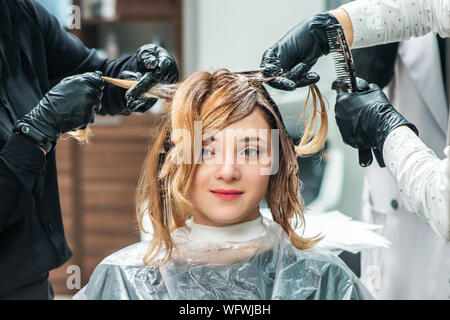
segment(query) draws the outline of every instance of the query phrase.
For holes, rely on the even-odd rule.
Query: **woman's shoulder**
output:
[[[311,271],[314,270],[315,274],[323,276],[327,274],[331,271],[338,273],[347,278],[353,278],[355,275],[350,269],[336,254],[332,252],[318,247],[314,247],[307,249],[301,250],[296,248],[292,246],[291,248],[292,250],[291,261],[296,261],[303,265],[303,266]]]
[[[305,250],[300,250],[302,251],[297,253],[302,256],[302,258],[313,263],[324,266],[330,266],[342,269],[349,270],[345,263],[334,253],[330,251],[321,248],[313,247]]]
[[[128,246],[121,249],[113,253],[105,258],[101,261],[100,265],[135,266],[144,266],[143,259],[144,256],[150,247],[150,243],[147,241],[142,241]]]
[[[297,249],[291,245],[287,245],[279,263],[279,277],[283,279],[296,279],[290,282],[293,285],[298,282],[310,289],[302,292],[302,297],[306,299],[372,299],[372,296],[357,277],[350,269],[335,253],[316,247],[304,250]]]
[[[286,266],[295,264],[297,266],[302,265],[305,267],[315,265],[317,270],[323,271],[328,268],[332,268],[336,270],[340,269],[348,275],[352,275],[351,271],[341,259],[334,253],[326,249],[315,246],[308,249],[299,249],[294,246],[290,240],[288,235],[283,230],[279,224],[269,219],[265,218],[264,221],[269,231],[270,237],[276,238],[275,242],[279,243],[279,248],[280,252],[279,257],[282,258],[280,262]]]
[[[160,272],[156,269],[148,265],[144,264],[143,258],[149,248],[149,242],[139,242],[126,247],[106,257],[95,269],[87,285],[83,288],[74,297],[74,299],[111,299],[115,300],[120,299],[159,299],[165,297],[160,294],[165,292],[163,283]]]

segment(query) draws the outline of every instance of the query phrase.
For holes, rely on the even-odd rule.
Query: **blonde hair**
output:
[[[195,210],[188,197],[197,164],[194,158],[200,155],[192,153],[190,163],[176,163],[171,160],[176,149],[171,137],[174,131],[180,129],[186,130],[194,138],[194,121],[202,121],[202,133],[212,129],[221,130],[251,114],[257,108],[261,109],[271,128],[279,130],[279,167],[277,172],[270,177],[265,199],[275,221],[283,228],[296,248],[305,249],[312,247],[321,238],[304,238],[294,232],[298,217],[304,225],[303,212],[304,208],[300,191],[300,182],[297,175],[298,171],[297,156],[306,156],[317,152],[323,148],[327,134],[327,118],[325,105],[318,88],[314,85],[310,86],[307,101],[304,108],[305,112],[308,100],[312,95],[313,114],[308,122],[304,119],[306,129],[300,142],[296,147],[292,142],[283,123],[279,109],[262,84],[267,79],[249,74],[232,73],[224,68],[211,73],[205,72],[196,72],[177,85],[159,85],[146,92],[148,96],[166,99],[168,113],[164,114],[157,139],[150,148],[144,163],[136,193],[136,214],[140,229],[144,231],[143,218],[148,214],[153,226],[153,237],[152,244],[144,258],[144,263],[149,264],[162,249],[164,254],[160,266],[170,259],[175,245],[171,237],[171,231],[184,226],[186,221]],[[318,114],[321,119],[318,131],[314,134],[314,125]],[[133,85],[120,82],[124,87]],[[320,105],[320,111],[316,109],[318,101]],[[195,150],[193,138],[191,150]]]
[[[90,127],[85,128],[87,129],[81,129],[76,131],[72,131],[65,133],[62,137],[63,139],[68,138],[72,138],[76,140],[81,144],[88,144],[89,142],[90,137],[92,136],[92,132]]]

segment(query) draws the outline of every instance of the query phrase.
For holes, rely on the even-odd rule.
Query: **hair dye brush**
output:
[[[331,26],[327,29],[328,42],[330,47],[330,53],[333,58],[337,77],[337,80],[333,82],[332,89],[338,93],[341,92],[356,92],[357,88],[355,72],[355,69],[351,52],[345,38],[343,28],[339,23],[335,25]],[[371,149],[358,149],[359,157],[359,162],[362,167],[370,166],[373,159]],[[378,155],[376,154],[378,161]]]

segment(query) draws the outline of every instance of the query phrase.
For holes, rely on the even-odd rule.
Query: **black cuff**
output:
[[[406,125],[418,136],[419,136],[419,132],[417,128],[414,124],[410,123],[408,123],[404,124]]]
[[[25,122],[19,120],[15,125],[13,129],[13,132],[24,136],[28,138],[34,143],[38,146],[45,150],[46,154],[47,153],[53,148],[54,144],[43,134],[32,126]]]

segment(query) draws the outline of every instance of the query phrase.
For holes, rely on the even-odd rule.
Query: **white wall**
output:
[[[221,67],[229,68],[234,71],[258,68],[262,53],[285,33],[300,21],[313,13],[321,11],[323,1],[276,0],[184,0],[184,56],[186,60],[185,71],[188,74],[196,70],[210,70]]]
[[[324,1],[278,0],[184,0],[183,15],[183,56],[184,66],[183,71],[186,76],[197,70],[212,71],[219,68],[227,68],[233,71],[258,69],[263,52],[299,22],[313,14],[324,11]],[[325,195],[322,203],[326,209],[336,209],[353,217],[358,217],[360,213],[363,168],[358,166],[357,151],[343,144],[334,120],[334,107],[335,95],[331,88],[331,83],[335,78],[334,67],[329,57],[321,58],[313,69],[321,76],[321,81],[317,84],[329,102],[329,136],[330,154],[335,154],[337,168],[332,170],[327,177]],[[308,89],[299,89],[290,93],[270,89],[271,94],[280,107],[286,124],[290,132],[297,130],[301,112]]]

